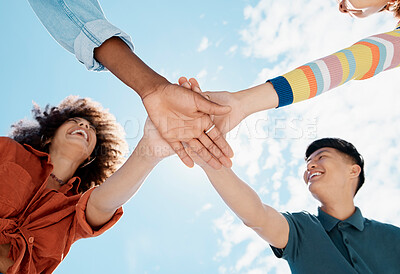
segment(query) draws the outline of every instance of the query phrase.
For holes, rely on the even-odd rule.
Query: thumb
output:
[[[213,102],[206,99],[198,93],[194,93],[194,98],[197,108],[197,110],[206,114],[213,115],[224,115],[230,112],[232,107],[228,106],[224,106]]]

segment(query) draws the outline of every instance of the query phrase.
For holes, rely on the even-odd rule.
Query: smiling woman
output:
[[[135,150],[123,166],[116,171],[122,162],[127,148],[122,129],[113,116],[99,104],[89,99],[70,96],[65,99],[56,107],[47,106],[43,111],[36,105],[33,110],[34,122],[22,120],[13,126],[12,138],[0,137],[0,273],[51,273],[66,256],[72,244],[79,239],[98,236],[115,224],[122,215],[122,207],[138,190],[146,177],[159,161],[174,152],[160,136],[150,120],[145,124],[145,133]]]
[[[33,116],[37,123],[33,123],[22,120],[12,126],[13,130],[11,137],[20,144],[26,144],[37,150],[52,154],[59,153],[72,153],[71,148],[75,147],[73,143],[81,144],[77,138],[76,143],[73,138],[57,141],[63,137],[56,134],[65,128],[74,130],[80,128],[85,132],[89,132],[89,136],[92,136],[90,146],[94,146],[91,153],[82,160],[81,167],[77,169],[75,175],[81,178],[80,191],[86,191],[92,186],[101,184],[108,177],[114,173],[123,160],[123,156],[127,151],[127,145],[124,139],[124,133],[121,126],[117,123],[114,116],[104,109],[97,103],[87,98],[80,98],[73,96],[69,96],[62,101],[57,108],[48,106],[43,111],[36,104],[33,110]],[[94,130],[87,131],[84,127],[80,127],[79,122],[85,120]],[[69,143],[68,150],[65,146]],[[82,162],[86,159],[86,163]]]

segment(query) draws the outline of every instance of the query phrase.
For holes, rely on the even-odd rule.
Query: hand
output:
[[[215,130],[209,136],[212,141],[203,133],[213,125],[211,120],[208,114],[215,114],[222,115],[230,112],[230,106],[221,106],[205,99],[197,93],[170,83],[163,77],[158,74],[149,67],[137,56],[131,50],[121,39],[114,37],[109,39],[100,46],[94,50],[95,58],[100,62],[127,85],[137,92],[142,99],[150,118],[162,136],[170,145],[187,166],[193,166],[193,162],[184,149],[181,141],[188,142],[209,164],[215,168],[220,168],[222,163],[229,166],[231,163],[228,157],[234,156],[232,150],[219,131]],[[214,150],[209,143],[216,145],[223,153],[221,157],[213,153],[215,159],[209,152]]]
[[[169,144],[187,166],[191,167],[194,165],[193,161],[186,152],[181,142],[185,142],[189,144],[194,151],[200,155],[202,159],[215,169],[221,168],[221,162],[225,167],[230,167],[232,163],[228,157],[233,157],[233,152],[219,130],[215,128],[207,135],[203,132],[211,127],[213,123],[209,115],[223,115],[229,113],[231,109],[229,106],[222,106],[207,100],[199,94],[189,89],[174,84],[166,83],[159,86],[152,92],[143,97],[143,101],[150,118],[162,136]]]
[[[213,116],[211,117],[216,127],[220,130],[222,134],[226,134],[239,124],[242,120],[248,116],[245,112],[243,107],[244,107],[243,101],[240,100],[239,93],[233,93],[225,91],[220,92],[203,92],[202,95],[211,101],[223,105],[227,105],[231,106],[232,110],[228,113],[223,115]],[[199,92],[201,92],[198,82],[192,77],[189,81],[191,85],[192,90]],[[182,85],[186,78],[182,77],[179,79],[179,83]]]

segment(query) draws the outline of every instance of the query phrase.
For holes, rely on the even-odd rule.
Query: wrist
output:
[[[272,109],[277,107],[279,103],[279,99],[277,94],[272,84],[268,82],[245,90],[237,92],[237,96],[241,103],[243,109],[243,113],[247,116],[246,117],[254,113],[264,110]]]
[[[207,165],[203,165],[205,166],[201,166],[201,167],[206,174],[210,179],[215,177],[216,175],[217,177],[222,176],[228,174],[230,171],[231,173],[231,168],[227,168],[223,166],[222,168],[217,170]]]
[[[94,54],[95,58],[117,77],[128,86],[137,92],[142,99],[151,93],[159,89],[160,86],[168,84],[167,79],[157,73],[148,66],[118,37],[112,37],[106,41],[99,47],[94,50]]]
[[[163,90],[169,85],[171,84],[167,79],[160,75],[154,72],[153,76],[151,74],[147,76],[147,79],[143,79],[142,83],[143,82],[139,87],[135,89],[139,96],[140,96],[142,101],[144,102],[145,98],[149,96],[150,95],[155,94]]]
[[[147,163],[149,165],[153,167],[157,165],[163,158],[157,156],[156,151],[151,145],[148,141],[142,138],[136,147],[134,153],[136,157],[140,159],[143,163]]]

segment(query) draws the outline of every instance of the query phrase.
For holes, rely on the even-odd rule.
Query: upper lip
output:
[[[86,129],[79,127],[81,128],[76,128],[72,130],[69,134],[72,135],[79,135],[85,138],[86,141],[89,142],[89,135],[87,131],[88,130],[84,130]]]
[[[320,171],[312,171],[310,172],[309,172],[308,176],[308,180],[309,182],[311,178],[318,175],[322,175],[324,173]]]

